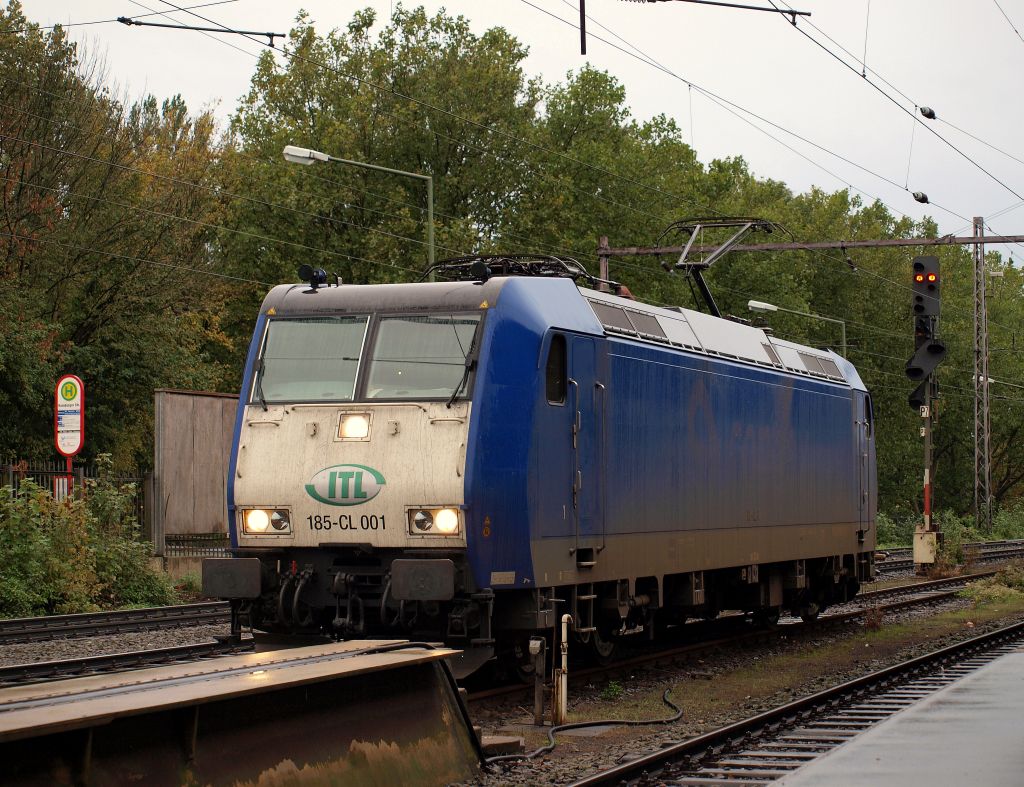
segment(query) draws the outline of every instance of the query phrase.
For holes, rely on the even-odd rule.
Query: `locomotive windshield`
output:
[[[462,385],[466,370],[466,363],[480,319],[480,315],[437,315],[389,316],[380,318],[370,365],[366,391],[368,399],[426,399],[447,398]]]
[[[269,402],[351,401],[354,397],[358,363],[369,319],[366,315],[273,320],[269,323],[262,357],[258,369],[254,399]]]
[[[368,315],[276,319],[269,321],[262,354],[257,366],[251,401],[256,403],[341,402],[358,399],[399,400],[448,399],[465,394],[469,380],[467,360],[472,353],[475,335],[481,319],[479,314],[434,314],[378,316],[374,327]],[[372,347],[366,348],[368,333],[372,338]]]

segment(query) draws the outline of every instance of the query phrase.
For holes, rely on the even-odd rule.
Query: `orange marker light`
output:
[[[934,282],[938,279],[937,278],[936,274],[933,273],[929,273],[927,278],[929,282]]]
[[[920,283],[924,281],[924,275],[919,273],[915,275],[915,281]]]

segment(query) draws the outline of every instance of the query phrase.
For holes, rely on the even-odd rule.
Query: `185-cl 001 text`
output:
[[[364,514],[357,517],[347,514],[340,514],[336,517],[329,515],[313,515],[307,516],[307,521],[311,530],[355,530],[374,531],[386,529],[385,517],[376,515]]]

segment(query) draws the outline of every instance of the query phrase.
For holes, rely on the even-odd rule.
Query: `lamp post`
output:
[[[288,162],[306,165],[310,165],[317,161],[341,163],[372,170],[414,178],[426,182],[427,194],[427,247],[428,269],[433,267],[434,263],[433,181],[432,176],[415,173],[337,157],[318,151],[286,144],[283,150],[284,157]]]
[[[747,306],[750,311],[763,313],[780,311],[833,323],[839,324],[841,329],[841,355],[845,358],[847,355],[847,347],[845,321],[816,314],[797,311],[777,306],[769,303],[753,300],[749,300]]]

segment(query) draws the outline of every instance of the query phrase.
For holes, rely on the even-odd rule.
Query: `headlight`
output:
[[[409,521],[409,532],[413,535],[433,535],[448,536],[457,534],[460,529],[460,516],[458,510],[453,508],[433,508],[431,509],[412,509],[408,511]]]
[[[368,438],[370,427],[370,418],[369,414],[361,413],[354,413],[350,414],[343,414],[340,419],[338,435],[340,439],[349,440],[362,440]]]
[[[437,512],[435,519],[436,526],[438,531],[444,534],[452,534],[458,531],[459,519],[457,511],[449,508],[445,508]]]
[[[413,514],[412,523],[415,530],[421,532],[427,532],[433,527],[433,516],[429,511],[421,510]]]
[[[256,535],[276,535],[287,534],[291,532],[290,512],[285,509],[250,509],[243,511],[242,517],[244,533]]]

